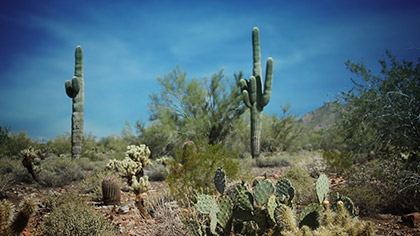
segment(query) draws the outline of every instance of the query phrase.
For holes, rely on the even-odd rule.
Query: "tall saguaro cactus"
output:
[[[75,73],[71,81],[69,80],[65,81],[65,86],[66,94],[71,98],[73,102],[72,109],[72,127],[71,132],[72,154],[72,159],[80,159],[82,152],[83,126],[84,119],[83,115],[84,109],[84,90],[83,67],[83,54],[81,46],[77,46],[75,53]]]
[[[258,157],[260,153],[260,145],[262,122],[263,107],[267,105],[270,100],[273,76],[273,60],[271,57],[267,59],[265,81],[263,90],[262,83],[261,55],[260,46],[259,29],[255,26],[252,33],[253,53],[253,76],[251,76],[249,80],[243,79],[240,80],[240,85],[245,105],[250,108],[251,114],[251,153],[254,158]]]

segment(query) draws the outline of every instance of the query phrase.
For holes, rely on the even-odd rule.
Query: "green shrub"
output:
[[[289,179],[292,183],[296,190],[296,195],[297,203],[300,204],[308,204],[316,201],[314,189],[314,181],[310,175],[304,169],[296,167],[292,167],[284,176],[284,177]]]
[[[361,165],[355,166],[349,170],[347,175],[345,175],[346,185],[342,186],[338,191],[353,199],[356,205],[360,206],[360,210],[361,214],[367,214],[373,212],[390,212],[396,214],[401,214],[413,212],[420,210],[420,194],[419,189],[420,177],[413,172],[409,172],[403,169],[404,164],[400,161],[394,160],[374,160]]]
[[[77,181],[85,178],[85,174],[77,163],[76,161],[72,161],[70,157],[53,157],[45,159],[41,162],[41,166],[42,170],[39,174],[41,184],[50,187],[56,187],[63,186],[72,182],[73,181]]]
[[[53,210],[42,223],[39,228],[39,235],[44,236],[54,236],[58,235],[65,236],[82,236],[86,235],[97,236],[108,236],[119,235],[110,222],[105,219],[99,212],[95,211],[92,206],[86,204],[84,200],[80,198],[70,195],[59,198],[50,202],[49,205]]]
[[[0,158],[7,157],[14,157],[19,156],[20,151],[36,144],[30,137],[28,137],[24,131],[22,131],[18,133],[12,133],[10,127],[1,127],[0,125]]]
[[[298,125],[298,121],[295,116],[287,113],[289,107],[285,106],[283,110],[284,110],[284,116],[280,117],[273,115],[263,115],[263,125],[261,133],[265,134],[261,136],[261,150],[266,152],[289,151],[295,151],[299,149],[301,144],[300,145],[299,139],[302,132],[302,128]]]
[[[165,179],[165,175],[167,175],[168,171],[168,170],[164,164],[153,162],[153,164],[145,168],[146,175],[149,176],[149,180],[152,181],[164,181]]]
[[[178,132],[169,124],[165,124],[160,121],[153,121],[148,127],[144,127],[142,124],[138,123],[137,126],[140,133],[141,142],[146,144],[150,148],[151,152],[151,159],[156,159],[165,156],[174,156],[176,148],[180,146],[182,143],[179,136]]]
[[[11,184],[12,183],[17,183],[21,182],[28,183],[33,183],[34,181],[33,179],[28,172],[26,168],[22,165],[22,161],[17,159],[11,158],[1,158],[0,161],[0,173],[4,178],[8,178]]]
[[[191,197],[194,189],[206,188],[212,185],[213,181],[214,173],[218,167],[222,167],[230,177],[235,178],[237,177],[239,171],[237,158],[237,153],[233,152],[230,152],[220,144],[214,145],[201,145],[199,144],[196,152],[192,146],[187,146],[187,151],[180,149],[176,152],[176,157],[170,164],[170,169],[167,178],[168,184],[172,195],[184,200],[189,197]]]
[[[323,151],[322,155],[325,162],[326,162],[327,168],[328,170],[332,172],[341,174],[348,170],[352,165],[352,158],[350,154],[350,153],[344,151],[342,152],[334,150],[330,151]]]
[[[290,166],[291,164],[286,155],[272,155],[270,156],[262,156],[257,159],[255,165],[261,168],[264,167],[283,167]]]
[[[58,136],[53,140],[48,141],[47,144],[52,152],[58,156],[62,154],[66,154],[71,153],[71,137],[69,133],[65,133],[64,135]]]

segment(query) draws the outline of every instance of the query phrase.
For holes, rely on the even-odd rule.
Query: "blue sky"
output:
[[[343,63],[348,59],[355,61],[361,59],[374,71],[379,68],[377,61],[384,57],[386,48],[398,58],[416,61],[420,54],[420,2],[403,0],[399,1],[336,1],[284,1],[278,0],[244,1],[104,1],[0,0],[0,126],[10,126],[13,132],[24,131],[33,138],[52,138],[70,131],[71,121],[71,99],[65,94],[64,82],[74,75],[74,50],[77,45],[82,45],[84,52],[85,109],[85,131],[99,137],[120,133],[126,120],[133,124],[137,121],[147,122],[149,117],[149,93],[161,91],[156,79],[173,70],[178,65],[187,72],[188,78],[209,76],[223,68],[226,76],[233,79],[233,72],[243,71],[246,78],[252,74],[252,62],[251,33],[254,25],[260,28],[263,66],[267,57],[274,57],[274,76],[272,97],[265,110],[266,114],[281,114],[281,104],[291,103],[291,113],[300,116],[323,105],[341,91],[351,89],[350,74]]]

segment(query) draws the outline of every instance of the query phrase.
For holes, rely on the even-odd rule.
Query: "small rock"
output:
[[[130,208],[126,205],[124,206],[119,207],[118,212],[120,214],[125,214],[129,212],[130,210]]]
[[[404,215],[401,218],[402,222],[408,224],[412,227],[415,227],[415,225],[420,223],[420,212],[414,212],[416,213],[412,213]]]

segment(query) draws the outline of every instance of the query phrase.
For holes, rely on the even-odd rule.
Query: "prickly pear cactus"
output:
[[[259,181],[254,187],[253,191],[254,197],[258,206],[261,206],[265,204],[270,196],[270,195],[274,194],[275,190],[274,184],[273,184],[271,180],[267,179],[266,179]]]
[[[232,211],[234,206],[232,201],[228,196],[224,195],[225,196],[221,196],[218,201],[219,210],[218,215],[218,222],[219,224],[225,232],[225,229],[229,228],[229,224],[232,218]]]
[[[120,205],[121,203],[121,196],[120,185],[118,181],[113,177],[110,176],[105,178],[102,182],[102,185],[103,201],[105,205]]]
[[[327,194],[329,190],[329,182],[328,178],[325,174],[321,174],[318,178],[316,182],[316,191],[318,199],[320,204],[326,199]]]
[[[320,224],[319,221],[320,214],[324,209],[321,205],[317,204],[312,204],[307,206],[306,206],[300,214],[299,217],[299,227],[303,227],[305,225],[314,230],[318,228]]]
[[[340,200],[343,204],[343,206],[348,212],[351,216],[355,216],[356,214],[355,207],[353,201],[349,198],[344,196],[340,196],[335,203],[335,208],[338,208],[338,203]]]
[[[269,179],[256,181],[251,192],[246,182],[238,182],[229,187],[225,195],[217,195],[216,199],[211,196],[203,194],[198,195],[195,207],[199,213],[207,215],[203,224],[199,222],[194,215],[187,222],[187,227],[191,235],[355,235],[359,236],[366,235],[375,235],[373,225],[359,221],[355,218],[351,217],[345,207],[345,203],[341,200],[336,204],[338,209],[334,212],[329,208],[329,201],[323,201],[323,205],[319,204],[312,204],[308,206],[297,216],[289,201],[283,201],[295,195],[292,192],[293,187],[287,179],[281,179],[274,185]],[[342,200],[347,201],[343,196]]]
[[[252,34],[253,56],[253,76],[251,76],[249,80],[243,79],[240,80],[240,85],[245,105],[251,110],[251,153],[254,158],[257,158],[260,154],[260,145],[262,121],[263,108],[267,105],[270,100],[273,76],[273,58],[268,58],[267,62],[264,89],[263,88],[261,62],[260,40],[258,27],[254,27]]]
[[[225,190],[226,184],[226,178],[224,170],[222,168],[218,168],[216,171],[214,178],[214,182],[216,189],[219,193],[223,195]]]
[[[79,159],[82,154],[83,126],[84,118],[84,89],[83,66],[83,54],[81,46],[77,46],[75,54],[75,73],[71,81],[69,80],[65,81],[65,87],[66,93],[72,100],[72,127],[71,131],[72,153],[72,159]]]
[[[275,217],[274,212],[278,205],[276,201],[276,199],[275,195],[271,195],[268,199],[266,204],[267,212],[270,218],[273,222],[277,222],[276,221]]]
[[[281,178],[283,179],[279,179],[275,186],[276,188],[276,189],[275,193],[281,202],[291,204],[292,200],[293,199],[295,194],[295,190],[290,181],[286,178]]]
[[[210,215],[210,229],[213,234],[217,233],[216,232],[217,222],[218,222],[217,213],[219,212],[219,208],[215,201],[211,196],[203,194],[200,194],[197,198],[197,202],[195,205],[196,209],[201,213]]]

